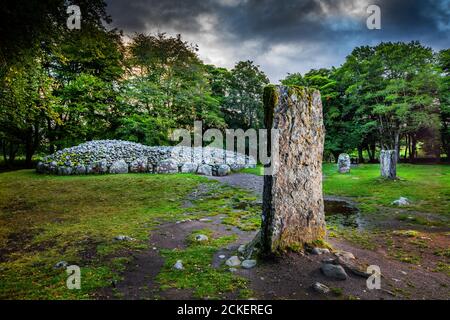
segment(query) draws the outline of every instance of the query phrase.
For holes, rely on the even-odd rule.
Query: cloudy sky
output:
[[[124,31],[125,35],[131,35],[136,32],[154,33],[159,31],[174,35],[180,33],[184,39],[199,45],[199,53],[204,62],[231,68],[240,60],[254,60],[275,84],[288,73],[305,72],[313,68],[339,66],[356,45],[375,45],[381,41],[405,41],[418,40],[436,50],[450,47],[450,0],[126,0],[106,0],[108,13],[112,16],[114,26]],[[381,8],[381,30],[369,30],[366,26],[366,20],[370,15],[367,11],[367,6],[375,4]]]

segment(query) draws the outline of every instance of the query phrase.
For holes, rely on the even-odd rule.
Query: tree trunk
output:
[[[416,154],[417,151],[416,150],[417,142],[415,137],[413,136],[411,139],[411,150],[410,157],[411,163],[413,163],[415,162]]]
[[[358,161],[359,163],[363,163],[365,162],[363,154],[363,147],[361,146],[359,147],[358,148]]]
[[[322,160],[324,140],[324,130],[320,92],[306,89],[297,89],[280,86],[268,86],[264,92],[266,128],[277,129],[279,134],[277,170],[270,176],[267,171],[264,180],[263,207],[261,236],[263,253],[270,254],[296,248],[302,248],[304,244],[313,242],[324,238],[326,232],[322,188]],[[272,161],[276,155],[272,155]]]

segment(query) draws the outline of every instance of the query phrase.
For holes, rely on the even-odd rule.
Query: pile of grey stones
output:
[[[225,176],[234,171],[238,171],[247,168],[252,168],[256,167],[256,162],[252,157],[226,150],[207,147],[153,147],[131,142],[116,140],[100,140],[83,143],[77,146],[61,150],[51,155],[44,157],[37,165],[36,171],[39,173],[60,175],[111,174],[142,173],[167,174],[182,173],[194,173],[209,176]]]

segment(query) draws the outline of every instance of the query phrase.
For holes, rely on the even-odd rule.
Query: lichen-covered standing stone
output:
[[[338,158],[338,172],[342,174],[347,173],[349,173],[351,169],[351,160],[349,155],[344,153],[342,154],[340,154]]]
[[[396,151],[394,150],[382,150],[380,154],[380,164],[381,176],[388,179],[396,179],[396,165],[397,161],[396,156]]]
[[[262,229],[261,236],[263,253],[269,254],[288,249],[301,247],[306,243],[310,243],[325,236],[325,227],[324,206],[322,192],[322,159],[324,140],[324,130],[321,97],[319,91],[296,87],[274,86],[269,86],[265,89],[264,96],[266,128],[279,129],[279,163],[278,170],[272,175],[266,175],[264,182]]]

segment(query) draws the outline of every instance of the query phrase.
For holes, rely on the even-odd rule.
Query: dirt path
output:
[[[344,240],[334,238],[329,240],[335,250],[343,250],[354,253],[360,265],[378,265],[382,273],[382,290],[368,290],[365,278],[348,273],[349,277],[346,281],[331,280],[321,273],[320,267],[324,259],[332,258],[333,254],[316,255],[291,253],[277,260],[261,262],[253,269],[237,269],[236,274],[249,279],[249,287],[254,293],[254,298],[261,299],[450,299],[450,278],[443,273],[432,272],[426,268],[393,260],[382,248],[374,251],[366,250]],[[161,290],[155,279],[164,264],[164,260],[158,252],[162,249],[183,249],[187,246],[186,239],[192,232],[206,228],[213,231],[215,237],[233,234],[237,235],[237,241],[217,251],[211,263],[213,267],[217,267],[225,261],[217,257],[221,255],[230,256],[237,254],[238,247],[254,238],[256,232],[246,232],[234,227],[225,226],[221,220],[223,216],[209,217],[209,221],[203,220],[190,221],[182,223],[162,225],[152,232],[149,242],[149,249],[135,256],[134,262],[123,275],[124,280],[116,284],[115,289],[109,288],[100,294],[100,298],[141,299],[193,299],[193,293],[189,290],[179,290],[175,289]],[[222,183],[249,190],[261,197],[263,186],[263,177],[246,174],[234,174],[229,176],[211,178]],[[326,294],[316,292],[311,286],[316,282],[323,283],[332,289],[332,293]],[[226,299],[235,299],[236,295],[232,293],[222,297]]]

